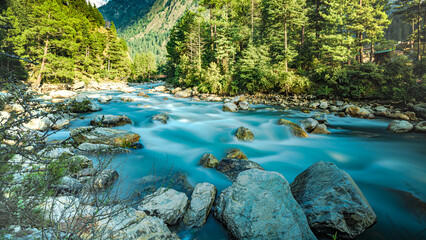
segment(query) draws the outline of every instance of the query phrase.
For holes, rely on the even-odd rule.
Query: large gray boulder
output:
[[[300,205],[305,213],[311,228],[320,233],[332,236],[337,232],[339,238],[355,238],[376,222],[376,215],[361,191],[351,177],[344,171],[337,168],[334,164],[320,161],[314,164],[297,176],[291,185],[291,189],[294,197]]]
[[[212,206],[216,196],[217,190],[215,186],[209,183],[200,183],[196,185],[193,193],[191,199],[189,206],[184,216],[183,220],[186,225],[193,227],[202,227],[206,221],[209,215]]]
[[[70,134],[74,141],[79,144],[87,142],[89,143],[100,144],[112,145],[120,147],[130,147],[131,144],[139,141],[140,137],[141,136],[137,134],[129,131],[108,128],[80,127],[75,129],[71,130]]]
[[[258,163],[245,159],[231,158],[225,158],[221,160],[216,168],[217,170],[227,176],[231,181],[235,181],[235,180],[241,172],[251,169],[255,169],[264,170]]]
[[[387,128],[388,131],[395,133],[406,133],[411,131],[412,129],[413,131],[413,125],[407,121],[403,120],[394,120],[390,122]]]
[[[106,115],[98,115],[90,121],[90,123],[93,127],[94,126],[111,127],[120,126],[128,124],[131,124],[132,122],[128,116],[124,115],[114,115],[108,114]]]
[[[145,197],[142,201],[138,208],[139,210],[143,211],[149,215],[157,217],[161,219],[166,223],[170,225],[177,224],[182,218],[186,210],[188,203],[188,199],[185,194],[172,189],[160,188],[152,194]]]
[[[306,218],[302,210],[291,194],[290,186],[284,177],[280,174],[276,172],[263,171],[255,169],[245,171],[240,174],[235,182],[221,193],[215,204],[214,211],[214,216],[225,225],[231,236],[237,239],[316,239],[310,229]]]
[[[225,103],[223,106],[222,110],[225,112],[238,112],[238,108],[237,105],[236,105],[233,103]]]
[[[318,121],[312,118],[306,118],[308,119],[301,120],[300,124],[302,128],[308,132],[312,132],[319,123]]]

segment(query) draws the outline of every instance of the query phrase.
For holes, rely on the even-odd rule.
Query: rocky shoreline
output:
[[[178,239],[177,235],[170,230],[168,226],[182,225],[188,228],[197,228],[202,227],[210,213],[225,226],[231,236],[237,239],[315,239],[320,236],[324,236],[354,239],[377,221],[377,217],[359,188],[348,174],[331,163],[317,162],[296,177],[293,183],[288,183],[284,176],[276,172],[267,171],[259,164],[250,160],[242,151],[236,149],[226,153],[220,161],[210,153],[206,153],[200,160],[200,165],[207,168],[214,168],[228,177],[233,184],[218,194],[215,186],[209,183],[198,183],[190,194],[167,188],[159,188],[151,194],[144,197],[137,207],[112,205],[101,210],[105,213],[117,212],[106,219],[92,219],[97,227],[102,228],[102,235],[98,239]],[[130,152],[144,147],[139,142],[140,136],[132,132],[110,128],[132,123],[131,119],[124,115],[98,115],[90,121],[91,126],[81,127],[71,130],[70,136],[74,146],[52,149],[40,152],[39,156],[54,158],[76,159],[82,169],[72,175],[63,176],[54,188],[58,195],[50,199],[44,204],[46,217],[52,221],[64,224],[71,218],[87,219],[100,211],[83,199],[81,193],[88,193],[87,189],[102,191],[113,185],[119,178],[117,171],[111,169],[95,170],[89,157],[94,154],[112,154]],[[395,133],[415,132],[426,133],[425,114],[425,104],[409,105],[404,108],[398,108],[388,104],[380,104],[376,102],[353,102],[338,100],[318,100],[311,96],[297,96],[287,97],[271,94],[258,94],[251,96],[224,97],[198,93],[196,88],[192,89],[168,88],[163,85],[147,90],[148,93],[161,92],[173,94],[175,98],[192,98],[192,101],[208,101],[223,102],[223,112],[251,111],[250,106],[260,104],[299,109],[306,113],[316,109],[321,112],[299,122],[300,126],[285,119],[279,119],[277,124],[287,127],[294,136],[307,137],[311,134],[331,134],[327,129],[327,114],[333,113],[341,118],[347,116],[371,119],[377,116],[395,119],[389,125],[388,130]],[[49,94],[41,98],[59,104],[65,104],[72,113],[63,116],[55,115],[34,119],[23,126],[34,135],[52,129],[58,130],[69,126],[69,121],[77,117],[79,113],[100,111],[102,107],[93,100],[78,94],[79,91],[116,90],[126,93],[139,91],[125,83],[85,84],[80,83],[72,85],[46,85],[36,91],[40,94]],[[255,137],[249,129],[242,126],[235,133],[238,140],[251,142]],[[1,123],[7,121],[12,111],[23,111],[17,106],[10,106],[1,112]],[[42,234],[38,229],[27,228],[28,234],[21,239],[35,238]],[[151,120],[166,124],[169,118],[165,113],[152,116]],[[113,99],[109,96],[100,95],[97,99],[99,103],[106,103]],[[38,166],[28,158],[25,162],[31,168]],[[22,226],[11,226],[16,233],[22,232]],[[144,91],[140,91],[137,96],[150,97]],[[94,238],[89,231],[82,239]],[[1,98],[7,98],[7,93],[2,93]],[[120,99],[126,103],[133,99]],[[13,158],[23,158],[16,154]]]

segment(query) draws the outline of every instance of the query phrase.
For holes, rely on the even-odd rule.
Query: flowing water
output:
[[[219,193],[232,184],[225,176],[213,169],[205,169],[197,165],[200,158],[206,152],[214,154],[219,160],[229,148],[239,148],[247,155],[249,159],[258,163],[267,170],[279,172],[291,183],[297,175],[317,161],[325,161],[332,162],[352,176],[370,203],[378,217],[378,222],[357,239],[426,239],[426,136],[418,133],[394,134],[385,131],[390,119],[367,120],[349,117],[341,118],[328,114],[329,129],[332,135],[309,135],[309,138],[299,138],[292,136],[286,127],[275,124],[280,117],[296,122],[311,116],[316,112],[307,113],[261,105],[252,106],[255,110],[232,113],[222,111],[222,103],[208,102],[194,102],[189,99],[175,99],[172,95],[160,93],[151,93],[149,98],[137,97],[137,92],[127,94],[114,91],[105,91],[93,93],[84,93],[91,97],[101,94],[113,95],[113,102],[102,105],[103,111],[81,115],[86,118],[73,121],[70,129],[81,126],[87,126],[92,118],[100,114],[123,114],[132,118],[133,124],[116,128],[132,131],[141,135],[141,142],[145,148],[116,156],[114,162],[119,165],[119,172],[125,186],[137,188],[141,178],[148,175],[161,176],[177,171],[183,172],[193,186],[201,182],[209,182],[217,187]],[[193,230],[178,228],[179,236],[183,239],[230,239],[226,231],[211,215],[203,229]],[[239,126],[248,127],[255,134],[255,140],[249,143],[238,141],[233,134]],[[167,124],[150,122],[150,117],[157,113],[166,113],[171,117]],[[52,140],[67,138],[70,131],[64,130],[52,136]],[[118,99],[123,96],[128,96],[136,98],[136,102],[124,103]],[[135,88],[147,89],[156,85],[140,85]]]

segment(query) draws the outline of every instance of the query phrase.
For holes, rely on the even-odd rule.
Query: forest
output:
[[[202,0],[197,11],[187,11],[172,29],[167,47],[167,71],[172,83],[187,87],[198,86],[199,91],[204,92],[235,95],[240,93],[279,92],[286,94],[311,93],[320,96],[335,96],[358,99],[367,98],[402,100],[416,98],[424,101],[426,86],[426,63],[423,58],[425,32],[423,16],[426,12],[426,3],[416,0],[399,0],[391,4],[382,0],[335,0],[331,1],[309,0],[253,0],[249,1],[229,0]],[[396,48],[395,41],[385,41],[384,32],[391,22],[387,13],[392,7],[399,20],[413,24],[411,50]],[[380,50],[390,50],[383,62],[375,61],[375,52]]]
[[[6,1],[0,8],[2,12],[0,19],[0,46],[3,54],[0,58],[1,69],[28,80],[36,85],[44,83],[71,83],[75,81],[110,80],[126,80],[131,72],[131,61],[128,55],[127,45],[123,39],[118,38],[114,23],[107,26],[102,16],[94,5],[89,4],[84,0],[18,0],[14,1]],[[35,64],[28,64],[23,67],[19,64],[20,58],[30,60]],[[12,58],[4,54],[19,56],[19,58]]]

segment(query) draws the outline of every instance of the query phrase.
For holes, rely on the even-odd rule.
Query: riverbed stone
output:
[[[215,204],[214,209],[214,215],[219,221],[223,223],[232,237],[237,239],[316,239],[309,227],[307,220],[302,210],[291,194],[290,186],[284,177],[280,174],[276,172],[271,172],[254,169],[241,172],[235,182],[229,187],[222,191]]]
[[[426,133],[426,121],[424,121],[417,123],[414,127],[414,131],[421,133]]]
[[[192,89],[188,88],[188,89],[181,91],[176,92],[174,95],[175,98],[186,98],[191,97],[192,93]]]
[[[67,176],[65,176],[60,179],[57,184],[52,185],[52,187],[58,196],[59,195],[72,195],[77,193],[82,190],[82,185],[77,179]]]
[[[85,82],[81,81],[79,82],[77,82],[73,84],[71,88],[74,90],[79,90],[84,88],[85,86]]]
[[[112,127],[120,126],[128,124],[131,124],[132,122],[128,116],[124,115],[114,115],[108,114],[106,115],[98,115],[90,121],[90,124],[93,126]]]
[[[321,134],[328,135],[332,133],[328,130],[326,125],[324,124],[318,124],[315,128],[311,133],[316,134]]]
[[[231,158],[229,159],[235,158],[239,159],[248,160],[248,159],[245,153],[239,149],[235,149],[237,148],[228,150],[224,157],[225,158]]]
[[[149,98],[149,95],[146,93],[142,91],[143,92],[140,92],[136,95],[139,96],[146,98]]]
[[[186,210],[188,203],[188,198],[185,194],[172,189],[163,188],[159,188],[156,192],[150,195],[146,196],[138,207],[139,210],[143,211],[148,215],[157,217],[163,220],[166,224],[171,225],[177,224],[182,218]]]
[[[200,165],[206,168],[215,168],[219,163],[218,159],[212,154],[210,153],[205,153],[201,158],[199,162],[199,166]]]
[[[126,86],[127,87],[122,87],[120,90],[125,93],[131,93],[136,91],[136,89],[135,88]]]
[[[417,104],[413,106],[413,110],[417,113],[417,115],[422,117],[422,118],[426,119],[426,103],[419,103],[421,104]]]
[[[242,126],[238,128],[235,134],[238,140],[247,141],[253,141],[254,139],[254,135],[251,130]]]
[[[206,221],[208,217],[214,201],[216,196],[217,190],[215,186],[209,183],[203,182],[205,183],[200,183],[196,185],[193,193],[192,194],[190,203],[185,213],[183,220],[185,224],[189,226],[198,228],[203,226]]]
[[[279,119],[278,122],[279,125],[283,125],[288,127],[290,128],[290,132],[294,135],[300,137],[308,137],[308,134],[298,125],[288,120],[284,119]]]
[[[300,122],[301,127],[307,132],[312,132],[319,123],[318,121],[312,118],[308,118],[303,120]]]
[[[60,130],[66,127],[70,126],[70,120],[65,118],[61,118],[57,120],[56,120],[52,126],[52,129],[55,130]]]
[[[66,103],[66,104],[69,108],[70,111],[74,113],[79,113],[94,112],[102,110],[101,106],[93,101],[90,100],[87,96],[77,95],[76,97],[69,99]]]
[[[350,116],[355,117],[370,118],[368,117],[372,114],[369,111],[363,108],[361,108],[357,106],[351,106],[353,105],[346,107],[345,113],[350,115]]]
[[[103,144],[112,145],[120,147],[126,147],[126,146],[139,141],[140,137],[138,134],[128,131],[116,129],[106,128],[101,127],[97,128],[93,127],[81,127],[71,130],[70,134],[72,138],[75,142],[79,144],[87,142],[97,144]]]
[[[166,87],[163,85],[159,86],[158,86],[153,89],[153,91],[159,92],[163,92],[166,91]]]
[[[406,115],[400,112],[395,112],[393,113],[388,113],[387,112],[386,117],[396,119],[408,121],[411,119]]]
[[[305,213],[311,228],[318,233],[329,235],[331,238],[337,231],[337,238],[355,238],[376,222],[376,215],[361,191],[351,177],[345,172],[332,163],[320,161],[314,164],[297,176],[291,185],[291,189],[294,197]]]
[[[71,98],[76,96],[77,94],[77,93],[72,91],[66,90],[60,90],[58,91],[53,91],[49,93],[49,96],[53,98]]]
[[[258,163],[245,159],[231,158],[223,158],[219,163],[216,168],[217,170],[227,176],[231,181],[235,181],[235,180],[238,176],[238,174],[244,171],[251,169],[255,169],[264,170],[263,166],[262,168]]]
[[[319,108],[324,109],[328,108],[328,102],[326,101],[321,101],[319,107]]]
[[[413,131],[413,125],[407,121],[403,120],[394,120],[390,122],[387,128],[388,131],[395,133],[406,133],[411,131],[412,129]]]
[[[315,120],[316,120],[320,123],[324,123],[327,122],[327,114],[325,113],[318,113],[314,116]]]
[[[48,117],[38,117],[40,118],[35,118],[31,119],[28,123],[24,123],[23,126],[30,129],[38,131],[45,131],[52,127],[53,123]]]
[[[225,112],[238,112],[238,108],[237,105],[236,105],[233,103],[225,103],[223,106],[222,110]]]
[[[103,144],[97,143],[99,144],[89,143],[86,142],[81,144],[77,147],[77,151],[83,154],[112,154],[125,153],[130,152],[128,149],[111,145]]]
[[[156,114],[151,117],[151,121],[158,121],[164,124],[166,124],[169,119],[169,116],[167,114],[161,113],[157,113],[159,114]]]
[[[238,108],[241,110],[249,110],[250,108],[250,106],[248,102],[244,101],[240,101],[238,104]]]
[[[102,103],[106,103],[112,100],[112,97],[107,95],[103,95],[98,98],[98,102]]]

